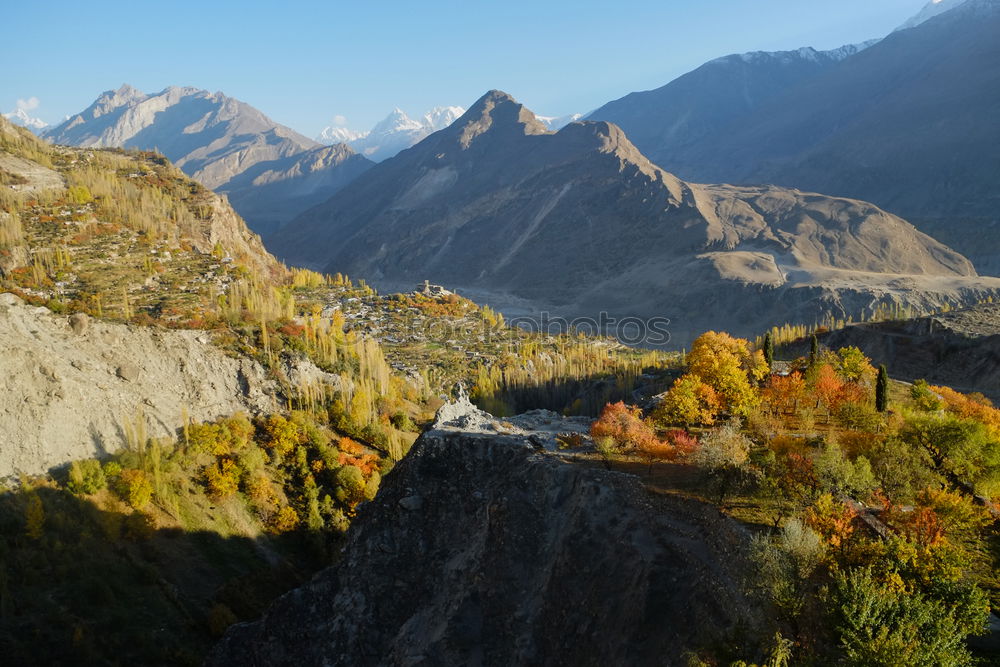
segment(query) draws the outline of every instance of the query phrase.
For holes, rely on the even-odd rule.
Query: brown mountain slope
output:
[[[360,275],[387,284],[424,279],[487,292],[499,303],[509,294],[565,315],[662,316],[672,319],[675,342],[681,344],[700,329],[721,327],[747,334],[775,321],[813,321],[826,313],[853,314],[885,301],[927,306],[972,298],[1000,288],[1000,281],[979,279],[967,259],[872,204],[769,186],[745,187],[688,184],[649,162],[616,126],[603,122],[573,123],[557,133],[548,132],[532,113],[503,92],[493,91],[484,96],[456,123],[367,172],[345,190],[291,222],[269,245],[276,254],[296,263]]]

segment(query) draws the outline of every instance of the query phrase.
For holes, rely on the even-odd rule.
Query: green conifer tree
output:
[[[887,370],[885,366],[880,364],[877,378],[875,392],[876,409],[880,412],[886,412],[888,405],[889,380]]]

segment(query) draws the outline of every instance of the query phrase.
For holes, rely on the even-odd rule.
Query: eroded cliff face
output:
[[[18,473],[35,474],[67,462],[118,450],[126,445],[126,430],[140,420],[150,437],[174,436],[185,414],[198,422],[242,411],[253,413],[275,409],[273,383],[259,363],[229,357],[211,344],[207,332],[162,330],[96,321],[79,314],[70,317],[57,315],[43,307],[28,306],[13,294],[0,294],[0,371],[4,379],[4,391],[0,393],[0,478]]]
[[[207,665],[552,665],[681,664],[683,653],[742,627],[753,629],[757,615],[739,590],[746,534],[709,504],[649,494],[636,477],[578,463],[552,447],[559,432],[582,432],[587,424],[540,411],[500,422],[466,404],[451,407],[385,480],[376,500],[361,507],[340,563],[318,574],[313,581],[279,599],[259,622],[232,627],[207,661]]]

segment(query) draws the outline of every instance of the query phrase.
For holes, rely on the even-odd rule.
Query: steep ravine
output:
[[[17,473],[35,474],[72,460],[113,452],[126,445],[126,424],[144,421],[149,437],[174,435],[185,413],[193,420],[208,420],[242,410],[252,413],[274,409],[273,388],[264,368],[251,360],[231,358],[212,345],[206,332],[156,329],[101,322],[82,315],[58,316],[45,308],[29,306],[12,294],[0,294],[0,372],[4,379],[4,391],[0,393],[0,478]]]
[[[578,431],[585,427],[544,411],[500,422],[466,404],[450,407],[385,479],[376,501],[362,506],[340,562],[276,602],[259,622],[233,626],[208,658],[207,665],[542,665],[682,664],[685,650],[699,648],[741,626],[753,633],[758,614],[739,591],[746,534],[712,506],[682,498],[654,496],[645,491],[637,477],[572,462],[551,447],[555,430]]]

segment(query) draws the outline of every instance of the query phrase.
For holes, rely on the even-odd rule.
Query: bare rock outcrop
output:
[[[233,626],[210,655],[207,665],[544,665],[683,664],[685,650],[699,648],[741,625],[753,632],[759,619],[738,585],[747,535],[710,504],[649,494],[636,477],[575,463],[531,440],[533,423],[544,432],[579,429],[575,420],[561,425],[556,415],[537,413],[521,419],[497,420],[465,403],[444,408],[435,427],[421,436],[405,459],[386,477],[376,500],[362,506],[350,532],[343,559],[304,586],[280,598],[258,622]]]
[[[54,314],[46,308],[29,306],[13,294],[0,294],[0,372],[4,379],[4,390],[0,395],[0,477],[21,473],[39,473],[72,460],[118,450],[126,445],[126,425],[144,421],[150,438],[173,435],[182,422],[184,412],[194,420],[206,420],[240,411],[254,413],[274,409],[273,386],[264,369],[250,360],[229,357],[210,343],[204,332],[160,330],[97,321],[75,315],[68,317]]]

